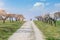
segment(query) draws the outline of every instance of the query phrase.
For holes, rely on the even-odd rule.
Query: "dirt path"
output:
[[[27,22],[19,29],[10,37],[9,38],[8,40],[44,40],[44,37],[42,33],[36,26],[33,21],[29,21]]]

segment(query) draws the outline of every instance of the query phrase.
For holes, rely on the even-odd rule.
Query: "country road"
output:
[[[37,28],[33,21],[28,21],[22,25],[22,27],[17,30],[13,35],[8,38],[8,40],[46,40],[43,38],[45,38],[41,31]]]

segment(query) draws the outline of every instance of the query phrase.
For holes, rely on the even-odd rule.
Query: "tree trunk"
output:
[[[54,20],[55,28],[56,26],[56,24],[57,20]]]
[[[13,18],[10,18],[12,19],[12,23],[13,21],[14,23]]]
[[[9,18],[10,22],[11,24],[11,18]]]
[[[16,17],[15,19],[17,21],[18,21]]]
[[[5,23],[5,19],[3,19],[3,23]]]

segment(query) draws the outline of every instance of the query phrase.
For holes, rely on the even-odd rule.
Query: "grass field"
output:
[[[49,25],[51,24],[44,23],[40,21],[34,21],[38,28],[42,31],[46,38],[46,40],[60,40],[60,21],[57,21],[57,26],[56,27],[54,26]]]
[[[9,21],[6,21],[6,23],[2,23],[2,21],[0,21],[0,40],[8,40],[8,39],[17,29],[21,27],[24,22],[14,22],[10,23]]]

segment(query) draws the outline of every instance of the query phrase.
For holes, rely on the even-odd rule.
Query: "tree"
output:
[[[56,20],[60,18],[60,12],[55,12],[54,15]]]
[[[25,19],[23,15],[17,15],[17,17],[16,17],[18,21],[23,21]]]
[[[1,9],[0,10],[0,19],[4,21],[2,22],[5,23],[6,17],[6,11]]]
[[[13,17],[14,19],[16,14],[7,14],[7,18],[9,18],[10,22],[13,22]]]

